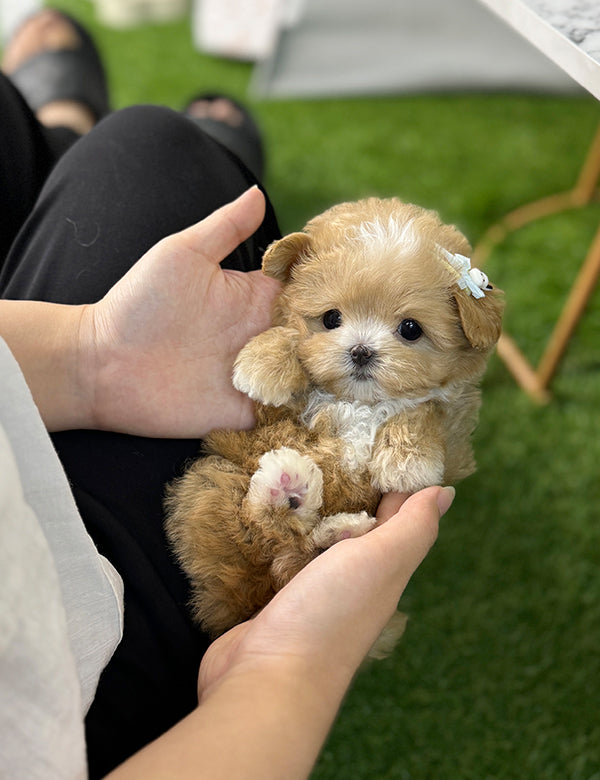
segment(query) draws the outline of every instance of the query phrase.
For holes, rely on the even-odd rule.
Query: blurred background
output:
[[[217,89],[244,101],[254,112],[265,136],[268,153],[266,184],[284,232],[300,229],[308,218],[336,202],[370,195],[395,196],[438,210],[445,221],[456,223],[476,245],[489,225],[520,204],[573,186],[600,117],[600,105],[474,0],[368,0],[197,0],[57,0],[53,5],[78,16],[94,34],[106,62],[115,107],[150,102],[181,108],[197,92]],[[458,486],[457,500],[444,521],[437,546],[414,578],[400,606],[411,616],[407,633],[391,659],[367,666],[358,676],[313,775],[320,780],[463,778],[600,778],[600,522],[600,299],[594,294],[555,380],[551,404],[537,405],[519,389],[496,355],[484,379],[481,421],[475,437],[478,472]],[[507,327],[535,363],[600,220],[600,205],[594,204],[532,223],[497,246],[485,266],[490,278],[507,293]],[[2,0],[0,21],[5,35],[35,1]]]

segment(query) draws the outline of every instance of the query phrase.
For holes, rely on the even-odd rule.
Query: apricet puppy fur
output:
[[[272,328],[252,339],[236,358],[233,385],[256,401],[256,427],[249,431],[214,431],[204,440],[204,454],[168,489],[166,531],[178,558],[192,584],[194,618],[214,637],[256,613],[310,560],[337,541],[367,533],[374,525],[374,513],[383,491],[414,492],[429,485],[454,483],[472,473],[475,467],[471,443],[480,404],[479,382],[501,330],[503,296],[479,270],[470,268],[468,241],[455,227],[443,224],[434,212],[393,199],[370,199],[337,205],[311,220],[302,231],[286,236],[269,247],[263,259],[263,273],[284,283],[274,307]],[[391,643],[403,628],[403,619],[396,618]]]

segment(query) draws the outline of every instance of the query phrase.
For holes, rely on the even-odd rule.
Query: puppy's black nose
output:
[[[350,350],[350,355],[354,363],[359,366],[364,366],[368,364],[372,358],[374,353],[370,348],[362,344],[354,345]]]

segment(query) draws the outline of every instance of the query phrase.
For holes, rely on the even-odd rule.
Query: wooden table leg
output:
[[[531,365],[525,357],[512,338],[507,333],[502,333],[497,346],[497,350],[498,354],[515,379],[518,385],[540,404],[548,403],[551,399],[550,394],[546,387],[541,386],[536,370]]]
[[[572,287],[568,298],[549,340],[536,372],[539,379],[540,386],[544,388],[548,387],[557,370],[560,361],[563,356],[569,341],[584,311],[589,299],[595,288],[600,272],[600,227],[593,240],[584,263]]]
[[[600,276],[600,227],[593,240],[583,264],[570,290],[565,304],[548,341],[538,366],[534,368],[525,357],[513,339],[503,332],[498,344],[498,354],[519,384],[532,398],[541,403],[547,403],[551,398],[549,386]],[[493,248],[511,232],[539,218],[589,204],[597,197],[600,177],[600,129],[599,125],[575,185],[570,191],[547,197],[514,210],[489,229],[473,252],[473,264],[480,267]]]

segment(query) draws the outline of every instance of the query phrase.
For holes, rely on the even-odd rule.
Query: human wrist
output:
[[[132,380],[129,369],[132,362],[132,356],[117,337],[99,304],[88,304],[82,308],[78,331],[78,384],[82,404],[80,410],[84,423],[82,427],[99,430],[138,433],[133,427],[135,423],[134,409],[140,407],[140,393],[132,391]],[[134,380],[133,390],[140,390]]]
[[[3,300],[0,304],[0,333],[8,345],[19,365],[48,431],[56,431],[89,426],[91,407],[89,393],[92,385],[84,379],[82,355],[81,325],[86,307],[35,301]]]
[[[246,745],[253,746],[254,755],[246,751],[243,758],[246,768],[254,764],[256,772],[249,772],[248,777],[301,779],[308,776],[327,737],[353,675],[339,674],[339,670],[330,669],[327,675],[327,665],[315,665],[302,658],[292,656],[282,657],[272,656],[246,662],[234,669],[202,697],[199,709],[208,718],[229,722],[231,702],[237,702],[241,710],[235,721],[244,720],[248,725]],[[231,776],[239,776],[233,764]],[[260,692],[258,704],[256,692]]]
[[[94,385],[90,368],[88,340],[85,334],[85,326],[88,305],[47,305],[53,307],[49,312],[56,326],[48,330],[47,335],[39,337],[47,342],[38,373],[30,369],[32,391],[49,432],[94,427],[93,406]],[[43,363],[44,356],[50,365],[45,367]]]
[[[223,685],[242,684],[246,681],[256,684],[262,679],[261,687],[266,685],[278,690],[286,689],[291,691],[296,686],[301,687],[304,695],[308,701],[320,702],[323,698],[333,701],[343,697],[354,676],[358,665],[342,663],[337,659],[332,663],[325,653],[315,653],[301,648],[294,652],[257,652],[241,650],[241,658],[225,673],[217,679],[198,690],[201,703],[207,700]]]
[[[114,772],[110,777],[151,779],[175,776],[181,779],[202,777],[247,780],[259,777],[263,780],[305,780],[312,770],[339,707],[345,688],[320,687],[307,659],[291,656],[274,654],[261,656],[248,655],[234,665],[203,693],[198,707],[169,731],[136,754]]]
[[[102,360],[102,351],[99,346],[97,336],[97,330],[94,304],[88,304],[78,307],[79,315],[76,331],[76,342],[75,381],[79,403],[78,413],[79,419],[79,428],[94,429],[102,428],[100,411],[98,402]]]

